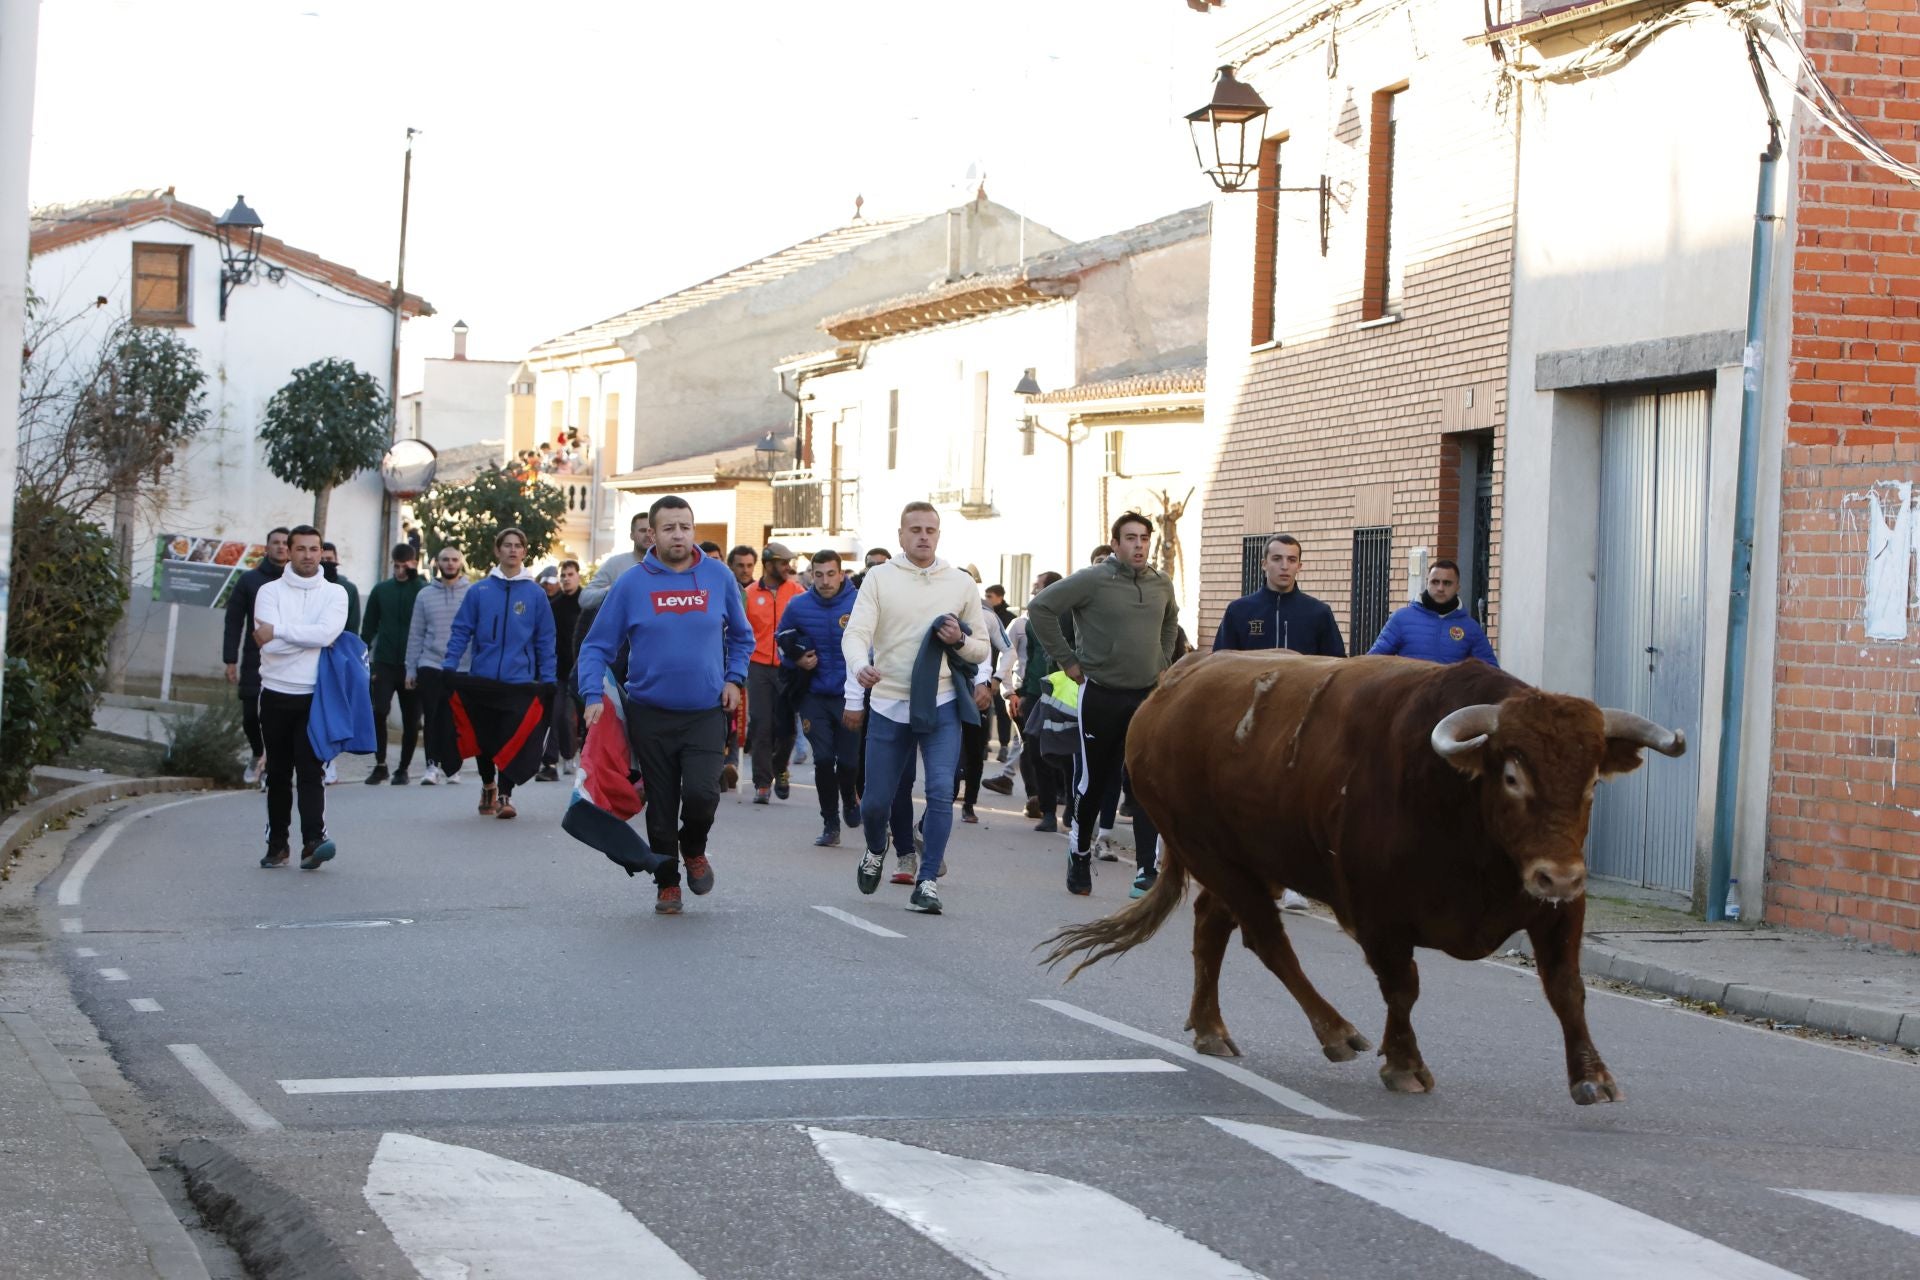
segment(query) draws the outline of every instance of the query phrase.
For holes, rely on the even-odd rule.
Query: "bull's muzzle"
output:
[[[1523,884],[1527,892],[1537,899],[1556,904],[1571,902],[1581,897],[1584,892],[1587,874],[1584,862],[1562,863],[1543,858],[1534,860],[1522,869]]]

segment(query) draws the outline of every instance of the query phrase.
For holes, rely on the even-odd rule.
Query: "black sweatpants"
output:
[[[459,772],[462,762],[456,742],[456,733],[443,670],[422,665],[417,671],[415,697],[424,719],[424,756],[428,764],[438,766],[446,776],[451,776]]]
[[[962,720],[962,737],[956,790],[960,793],[963,804],[969,808],[978,802],[991,728],[988,717],[983,715],[977,725]]]
[[[752,765],[752,781],[756,788],[769,788],[778,776],[787,772],[795,735],[795,710],[786,695],[785,684],[779,667],[756,662],[750,664],[748,679],[748,743]]]
[[[308,718],[313,695],[291,695],[263,689],[258,698],[259,717],[266,757],[268,850],[288,848],[296,788],[303,846],[325,839],[323,764],[314,753],[308,737]]]
[[[658,886],[679,886],[681,858],[703,855],[719,802],[719,776],[725,747],[727,715],[720,707],[690,712],[663,711],[628,703],[626,724],[630,743],[645,785],[645,818],[649,843],[654,851],[670,859],[655,875]]]
[[[397,695],[400,704],[402,721],[402,743],[398,766],[403,772],[411,766],[420,733],[420,711],[418,691],[406,687],[404,663],[373,663],[370,667],[370,692],[376,736],[376,763],[384,767],[387,760],[389,737],[388,719],[393,699]]]
[[[1152,689],[1123,690],[1103,688],[1089,679],[1081,689],[1079,705],[1082,761],[1074,814],[1074,851],[1079,854],[1089,853],[1108,788],[1119,777],[1129,803],[1133,799],[1130,782],[1124,778],[1126,734],[1133,716]],[[1137,866],[1144,869],[1157,866],[1157,833],[1148,814],[1135,804],[1134,831]]]
[[[241,685],[238,690],[238,696],[243,708],[243,729],[253,757],[258,759],[265,754],[265,748],[259,706],[261,687],[257,685]]]

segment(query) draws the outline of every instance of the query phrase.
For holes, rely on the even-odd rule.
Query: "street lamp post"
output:
[[[1320,252],[1324,258],[1329,251],[1331,183],[1324,173],[1312,187],[1246,186],[1248,179],[1258,174],[1269,107],[1254,88],[1238,80],[1231,64],[1218,68],[1212,100],[1187,115],[1198,164],[1222,193],[1314,193],[1319,199]]]
[[[1037,416],[1030,412],[1021,418],[1020,424],[1022,431],[1037,431],[1063,443],[1066,451],[1066,563],[1070,569],[1074,562],[1073,538],[1074,532],[1074,452],[1076,444],[1085,441],[1091,433],[1070,419],[1063,431],[1057,431],[1041,424]],[[1015,394],[1030,402],[1032,397],[1041,394],[1041,389],[1032,373],[1024,374],[1014,389]]]
[[[259,253],[264,225],[259,215],[246,204],[243,196],[238,196],[233,206],[215,222],[215,227],[222,263],[218,315],[223,322],[226,318],[228,301],[234,289],[253,280],[257,273],[264,273],[269,280],[277,283],[284,279],[285,272],[282,268],[268,264],[262,267]]]

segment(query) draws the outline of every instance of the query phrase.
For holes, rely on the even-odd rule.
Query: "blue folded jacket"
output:
[[[328,762],[343,752],[370,754],[377,750],[364,641],[350,631],[345,631],[331,644],[321,650],[307,727],[310,745],[318,759]]]

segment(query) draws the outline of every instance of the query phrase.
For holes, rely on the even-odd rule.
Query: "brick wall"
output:
[[[1803,116],[1796,184],[1798,238],[1792,249],[1794,328],[1781,520],[1781,574],[1765,916],[1768,921],[1844,934],[1909,951],[1920,951],[1920,623],[1909,610],[1910,638],[1900,642],[1866,638],[1863,600],[1870,510],[1861,496],[1878,481],[1920,479],[1920,190],[1863,161],[1852,147]],[[1920,16],[1911,0],[1807,0],[1808,47],[1823,78],[1858,119],[1907,164],[1920,152]]]

